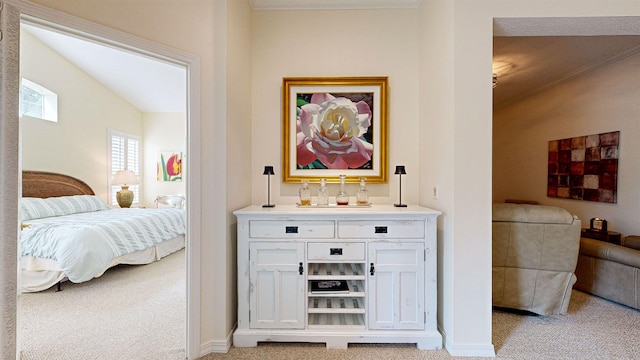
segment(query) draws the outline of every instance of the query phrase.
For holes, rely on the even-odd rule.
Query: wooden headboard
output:
[[[26,170],[22,172],[22,197],[32,197],[43,198],[60,196],[83,195],[95,195],[94,191],[85,182],[74,177],[62,174],[42,171],[30,171]]]

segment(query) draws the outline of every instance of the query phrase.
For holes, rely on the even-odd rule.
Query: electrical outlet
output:
[[[438,199],[439,195],[439,191],[438,186],[434,186],[433,189],[433,197],[434,199]]]

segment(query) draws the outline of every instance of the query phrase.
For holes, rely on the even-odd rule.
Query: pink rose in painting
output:
[[[311,98],[311,102],[300,107],[299,126],[297,136],[297,164],[304,166],[309,164],[317,158],[329,169],[336,169],[359,168],[369,161],[373,152],[373,145],[364,140],[363,136],[371,125],[371,111],[367,103],[362,101],[355,103],[344,97],[335,97],[330,94],[322,93],[314,93]]]

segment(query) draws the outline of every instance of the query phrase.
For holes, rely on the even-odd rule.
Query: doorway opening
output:
[[[68,20],[60,15],[47,12],[36,16],[31,15],[22,14],[21,23],[51,32],[68,36],[98,45],[105,48],[113,49],[160,63],[169,64],[182,70],[183,83],[181,87],[183,107],[182,127],[185,134],[183,147],[184,193],[186,200],[187,235],[186,236],[182,276],[186,284],[182,290],[186,305],[181,316],[186,319],[183,330],[184,340],[181,358],[195,358],[199,353],[199,308],[192,305],[199,300],[199,285],[195,282],[199,277],[199,261],[197,256],[199,245],[199,232],[189,230],[199,228],[199,215],[196,210],[199,204],[191,202],[192,198],[199,198],[199,179],[195,168],[199,162],[199,141],[196,135],[199,128],[199,95],[197,90],[199,86],[199,63],[197,58],[181,52],[125,34],[115,34],[109,29],[93,23],[75,20],[73,27],[67,24]],[[153,200],[145,200],[146,205],[154,206],[153,199],[162,189],[150,190],[146,197]],[[107,173],[106,169],[97,175],[97,183],[106,182]],[[21,337],[20,330],[18,330],[18,351],[20,351]],[[118,334],[112,334],[112,340],[123,338]],[[115,344],[120,347],[135,346],[134,344]],[[148,171],[153,179],[156,175],[154,171]],[[108,332],[104,332],[101,336],[110,336]],[[18,317],[18,329],[20,329],[20,317]],[[106,157],[98,161],[106,162]],[[106,140],[101,143],[106,145]]]

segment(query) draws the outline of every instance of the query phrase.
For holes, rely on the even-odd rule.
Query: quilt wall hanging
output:
[[[620,131],[549,141],[548,168],[548,181],[547,196],[551,197],[610,203],[617,203],[617,184]]]

